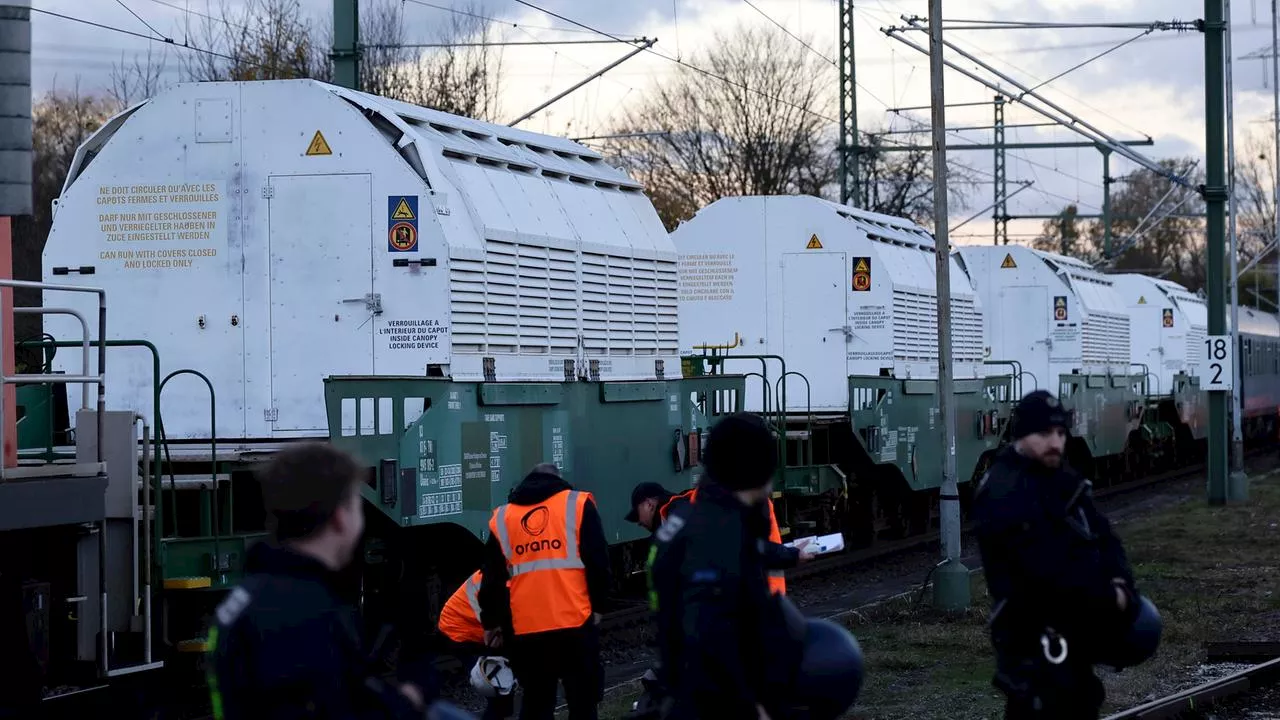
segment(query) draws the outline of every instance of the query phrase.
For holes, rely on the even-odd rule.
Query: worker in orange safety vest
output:
[[[520,720],[553,720],[558,682],[563,682],[570,720],[596,720],[603,689],[598,627],[600,610],[607,602],[611,583],[608,545],[592,494],[578,490],[563,479],[555,465],[541,463],[510,492],[508,503],[495,508],[491,517],[478,598],[487,645],[504,648],[523,691]]]
[[[479,658],[497,654],[485,645],[484,629],[480,620],[480,610],[478,595],[482,580],[482,571],[476,571],[452,594],[441,609],[437,625],[439,632],[454,644],[453,650],[466,668],[473,666]],[[482,720],[499,720],[510,717],[514,712],[514,692],[506,694],[496,694],[488,698]]]
[[[632,492],[632,509],[626,517],[628,521],[639,524],[652,532],[665,520],[670,511],[681,502],[696,502],[697,487],[675,494],[671,493],[658,483],[646,482],[637,485]],[[773,503],[770,499],[766,504],[768,509],[770,527],[767,544],[763,554],[769,570],[767,580],[772,593],[786,595],[786,583],[783,571],[811,559],[814,553],[805,549],[808,541],[794,548],[783,545]]]

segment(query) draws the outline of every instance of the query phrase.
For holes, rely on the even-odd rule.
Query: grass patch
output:
[[[1109,692],[1104,715],[1201,682],[1193,673],[1204,657],[1203,644],[1211,640],[1280,640],[1280,474],[1253,477],[1249,501],[1223,508],[1209,508],[1200,495],[1119,525],[1116,530],[1124,542],[1140,588],[1160,609],[1166,626],[1158,656],[1142,666],[1117,673],[1099,670]],[[859,701],[847,718],[860,720],[929,719],[948,720],[1002,718],[1004,698],[991,684],[994,660],[985,623],[990,603],[980,572],[972,578],[973,607],[965,613],[948,615],[931,610],[927,596],[917,605],[917,595],[854,612],[843,620],[859,639],[867,659],[867,677]],[[600,709],[601,718],[621,718],[639,692],[639,684],[630,684],[607,696]]]

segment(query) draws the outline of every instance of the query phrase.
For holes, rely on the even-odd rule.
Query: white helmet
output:
[[[483,697],[491,697],[511,694],[517,686],[517,682],[506,658],[499,656],[483,656],[478,658],[470,673],[471,684]]]

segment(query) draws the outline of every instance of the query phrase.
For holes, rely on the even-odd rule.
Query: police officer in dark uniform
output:
[[[354,609],[341,600],[340,572],[351,563],[364,529],[360,468],[350,456],[324,442],[294,445],[276,455],[260,476],[264,501],[269,517],[270,539],[257,544],[248,552],[246,577],[216,609],[216,624],[209,630],[209,684],[215,720],[322,718],[422,718],[435,697],[436,684],[426,662],[415,668],[401,668],[402,682],[386,682],[375,673],[361,638]]]
[[[1123,547],[1091,497],[1091,484],[1062,463],[1070,418],[1056,397],[1042,390],[1024,396],[1016,408],[1011,430],[1015,442],[1000,451],[976,491],[972,511],[986,580],[993,604],[989,626],[998,664],[993,684],[1007,696],[1006,719],[1027,718],[1096,719],[1106,691],[1092,669],[1113,651],[1114,640],[1134,626],[1141,604]]]
[[[669,693],[663,716],[672,720],[715,717],[728,720],[787,717],[790,691],[803,654],[803,630],[798,638],[787,625],[779,597],[771,594],[766,579],[766,564],[762,554],[768,533],[768,517],[760,508],[769,497],[778,459],[775,439],[766,424],[755,415],[740,413],[725,417],[711,429],[703,459],[705,473],[699,483],[697,501],[676,506],[655,534],[650,576],[663,681]]]

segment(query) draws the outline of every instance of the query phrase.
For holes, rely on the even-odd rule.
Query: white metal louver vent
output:
[[[895,289],[893,296],[894,354],[895,360],[909,362],[936,362],[938,358],[937,341],[936,296],[912,291]],[[952,299],[952,318],[953,356],[956,362],[981,362],[983,353],[983,323],[972,298],[956,297]]]
[[[1125,315],[1094,310],[1083,324],[1082,333],[1082,364],[1087,367],[1100,367],[1111,366],[1127,372],[1130,358],[1129,318]]]
[[[576,353],[580,334],[585,356],[660,356],[677,354],[677,272],[674,260],[636,258],[487,240],[484,261],[456,258],[451,261],[450,279],[454,353],[465,354],[490,353],[563,355]]]

